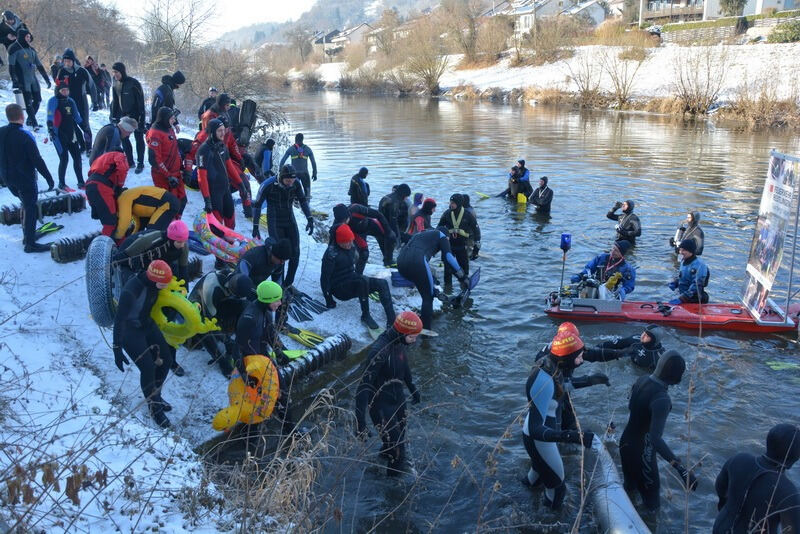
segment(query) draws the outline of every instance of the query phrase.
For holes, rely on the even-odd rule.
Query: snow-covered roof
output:
[[[366,23],[361,23],[354,27],[343,30],[337,37],[338,38],[343,38],[347,37],[356,31],[364,26],[371,29],[373,27]]]
[[[567,15],[574,15],[579,13],[585,9],[591,6],[600,2],[600,0],[587,0],[587,1],[574,5],[562,11],[561,13]]]
[[[330,42],[333,38],[339,35],[339,30],[333,30],[325,34],[322,31],[315,35],[314,44],[321,44]]]

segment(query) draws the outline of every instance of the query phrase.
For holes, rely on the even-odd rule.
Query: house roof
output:
[[[341,32],[337,37],[341,38],[346,37],[350,35],[359,29],[365,26],[370,29],[373,27],[366,23],[362,23],[350,28],[346,29]]]
[[[600,2],[600,0],[588,0],[581,3],[572,6],[562,11],[562,14],[570,15],[574,15],[579,13],[585,9]]]
[[[316,35],[316,39],[314,40],[314,44],[319,44],[328,43],[335,37],[340,34],[339,30],[333,30],[326,34],[323,32],[319,32]]]

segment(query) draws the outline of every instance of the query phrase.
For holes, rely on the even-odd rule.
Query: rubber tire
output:
[[[112,267],[112,259],[117,246],[109,236],[101,235],[93,239],[88,248],[85,261],[87,294],[91,316],[97,325],[101,327],[113,327],[116,310],[116,304],[114,282],[115,277]],[[120,288],[116,288],[118,294]]]

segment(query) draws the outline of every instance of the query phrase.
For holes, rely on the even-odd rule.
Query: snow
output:
[[[581,72],[581,65],[587,61],[599,72],[601,57],[606,53],[617,55],[624,47],[583,46],[575,48],[575,55],[569,59],[539,66],[511,67],[509,57],[489,67],[469,70],[456,70],[455,66],[462,57],[458,55],[448,57],[448,68],[440,80],[440,86],[445,92],[459,86],[468,85],[480,90],[498,88],[507,91],[532,87],[542,89],[556,89],[569,92],[577,92],[577,87],[572,80],[572,73]],[[722,45],[711,47],[712,58],[723,54],[727,56],[726,72],[720,97],[724,100],[733,99],[745,81],[751,83],[756,80],[775,80],[778,97],[786,97],[796,95],[796,81],[800,75],[800,65],[796,60],[800,52],[800,43],[782,44],[770,44],[763,43],[750,45]],[[709,47],[684,47],[672,44],[667,44],[649,50],[648,58],[643,62],[634,82],[633,97],[640,98],[669,97],[675,94],[675,65],[679,62],[685,62],[689,55],[708,50]],[[336,82],[347,67],[345,63],[329,63],[320,66],[317,70],[326,82]],[[613,88],[610,77],[604,73],[601,77],[601,90],[611,92]]]
[[[33,505],[3,506],[0,521],[16,524],[9,510],[17,514],[27,512],[22,524],[48,532],[139,532],[153,528],[171,532],[213,532],[229,530],[235,513],[220,507],[198,511],[193,520],[191,502],[198,500],[203,471],[202,462],[192,449],[215,435],[209,423],[217,411],[227,406],[226,381],[205,351],[178,349],[177,358],[187,372],[184,378],[169,374],[162,396],[174,407],[169,415],[174,427],[166,432],[155,426],[148,413],[139,386],[139,372],[132,364],[122,373],[116,368],[110,347],[111,331],[99,328],[88,314],[83,261],[57,265],[47,254],[23,254],[21,225],[0,226],[0,440],[4,454],[0,467],[8,477],[16,465],[25,480],[31,473],[34,498],[42,498]],[[351,301],[297,326],[327,335],[345,332],[354,340],[354,351],[372,341],[361,321],[357,301]],[[303,234],[301,241],[301,263],[294,286],[322,301],[319,285],[320,261],[326,246]],[[101,228],[88,209],[78,213],[57,215],[51,219],[66,226],[51,239],[83,235]],[[107,468],[107,483],[85,482],[79,492],[80,504],[73,504],[64,493],[71,470],[85,465],[90,477]],[[58,157],[43,128],[35,135],[42,155],[53,176],[57,178]],[[57,462],[60,491],[43,490],[41,466],[49,462]],[[191,191],[184,218],[191,222],[203,206],[201,194]],[[420,298],[411,290],[394,290],[397,307],[420,304]],[[129,173],[126,186],[152,185],[148,167],[143,174]],[[107,111],[90,113],[93,133],[107,122]],[[7,189],[1,188],[0,205],[19,204]],[[237,205],[237,228],[246,232],[251,226]],[[11,91],[0,89],[1,107],[14,101]],[[370,302],[377,321],[382,325],[384,314],[378,303]],[[77,182],[70,164],[65,181],[73,187]],[[212,498],[220,498],[218,487],[203,486]],[[45,125],[45,100],[36,119]],[[213,256],[203,259],[206,272],[213,268]],[[387,276],[383,268],[369,265],[370,272]],[[327,213],[332,206],[312,206]],[[84,173],[88,172],[88,162],[84,156]],[[289,348],[299,348],[286,339]],[[46,188],[43,178],[38,186]]]

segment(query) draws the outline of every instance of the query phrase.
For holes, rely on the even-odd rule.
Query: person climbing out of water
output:
[[[462,290],[468,286],[468,279],[452,252],[447,234],[447,228],[441,227],[436,229],[423,231],[412,236],[408,243],[399,253],[397,265],[399,274],[414,284],[422,297],[421,316],[424,329],[430,329],[432,320],[433,300],[437,295],[441,298],[435,286],[433,274],[430,269],[429,261],[436,254],[440,252],[442,261],[451,267],[461,286]]]
[[[577,423],[570,393],[570,389],[580,389],[596,385],[603,385],[610,386],[609,378],[603,373],[580,376],[574,376],[571,369],[562,369],[564,384],[568,384],[564,394],[559,403],[557,413],[561,423],[561,430],[577,430]],[[584,361],[601,361],[599,349],[584,347],[583,357]],[[558,327],[557,334],[567,330],[571,332],[580,337],[578,329],[572,322],[563,322]],[[535,357],[535,362],[539,362],[544,359],[550,354],[552,347],[552,342],[544,346]],[[587,358],[593,356],[593,360]]]
[[[254,286],[258,286],[262,282],[268,279],[280,283],[283,275],[285,262],[291,258],[292,252],[292,243],[287,239],[276,240],[268,237],[263,244],[252,248],[244,253],[240,258],[236,267],[236,272],[241,273],[250,278]]]
[[[384,266],[389,267],[394,264],[393,258],[394,248],[400,244],[400,230],[408,227],[408,213],[405,201],[411,194],[411,189],[407,184],[403,183],[394,187],[392,192],[381,198],[378,207],[379,211],[383,214],[387,221],[390,229],[396,238],[393,242],[387,242],[386,249],[383,250],[384,254]]]
[[[302,211],[307,218],[307,223],[305,229],[308,235],[312,235],[314,230],[314,222],[308,202],[302,186],[296,179],[295,172],[291,166],[286,165],[281,168],[279,176],[265,179],[260,186],[253,204],[253,237],[260,238],[259,222],[262,206],[266,201],[267,207],[267,227],[270,237],[276,240],[288,239],[292,247],[291,255],[289,259],[287,272],[281,284],[285,290],[292,286],[299,263],[300,255],[300,239],[296,220],[294,214],[293,204],[296,199],[299,203]]]
[[[151,311],[157,299],[160,290],[166,287],[172,278],[172,272],[168,264],[162,260],[154,260],[148,265],[147,270],[139,273],[127,281],[122,289],[116,312],[113,333],[113,350],[115,362],[120,371],[124,372],[124,365],[131,363],[125,356],[125,352],[140,370],[140,385],[153,420],[162,428],[168,428],[171,424],[165,413],[173,408],[161,397],[161,389],[171,367],[172,349],[167,343],[155,322],[151,317]]]
[[[783,532],[798,532],[800,528],[800,493],[785,473],[800,459],[800,430],[796,425],[783,423],[773,426],[766,437],[766,453],[758,457],[747,453],[740,453],[727,460],[716,479],[715,487],[718,498],[718,513],[713,528],[713,534],[744,534],[752,532],[774,533]]]
[[[366,424],[366,416],[367,410],[382,440],[380,455],[388,461],[387,476],[398,476],[405,459],[406,405],[406,396],[402,385],[407,387],[412,396],[412,404],[420,403],[420,394],[413,381],[406,351],[416,340],[423,328],[422,320],[414,312],[404,311],[397,315],[391,328],[387,328],[372,345],[363,367],[362,379],[356,391],[355,409],[357,425],[357,435],[365,440],[369,435]]]
[[[627,240],[632,246],[636,246],[636,238],[641,236],[641,226],[640,221],[637,215],[633,213],[635,205],[633,200],[627,200],[623,202],[616,202],[606,215],[608,219],[617,221],[618,223],[615,228],[616,234],[616,240]],[[616,211],[621,208],[623,213],[617,215]]]
[[[386,328],[390,327],[395,319],[395,312],[392,303],[391,293],[387,281],[379,278],[367,277],[357,272],[355,268],[356,261],[355,257],[356,251],[353,245],[355,236],[348,224],[340,224],[335,231],[335,241],[329,245],[323,256],[320,280],[320,285],[328,308],[336,308],[335,298],[344,301],[354,298],[358,298],[361,309],[361,321],[371,330],[376,330],[380,328],[372,317],[369,310],[369,293],[377,292],[386,315]]]
[[[287,159],[290,159],[290,163],[297,177],[301,181],[305,197],[311,199],[311,181],[317,181],[317,166],[312,149],[304,144],[304,136],[301,132],[295,135],[295,143],[286,150],[279,163],[279,168],[283,169]],[[309,159],[312,167],[312,173],[309,180],[308,165]]]
[[[508,187],[502,192],[495,196],[499,197],[508,198],[515,201],[517,200],[517,194],[523,192],[524,187],[521,184],[521,179],[522,173],[518,165],[512,166],[508,175]]]
[[[369,255],[369,250],[366,236],[375,236],[386,262],[387,256],[391,259],[394,243],[396,238],[390,229],[388,222],[380,211],[360,204],[352,204],[349,208],[343,204],[338,204],[333,207],[334,222],[330,230],[329,244],[335,243],[335,233],[339,225],[349,225],[355,236],[355,241],[358,256],[355,269],[357,273],[363,274]]]
[[[431,220],[433,214],[437,206],[436,201],[432,198],[426,198],[423,202],[421,207],[411,221],[408,231],[409,237],[423,231],[432,229]]]
[[[368,173],[368,169],[365,167],[361,167],[357,173],[352,176],[350,183],[348,194],[350,197],[351,204],[359,204],[365,206],[369,206],[370,187],[366,180]]]
[[[234,337],[238,320],[249,303],[249,299],[255,291],[253,283],[247,275],[226,268],[208,273],[197,281],[188,296],[189,301],[199,304],[202,317],[215,319],[221,330],[208,332],[201,337],[203,346],[212,356],[211,363],[216,362],[225,378],[230,378],[234,368],[234,357],[236,353],[236,343]]]
[[[587,350],[583,359],[588,362],[609,361],[629,357],[634,365],[653,372],[661,356],[665,350],[661,342],[664,336],[663,328],[650,323],[640,334],[604,342],[593,348]]]
[[[630,493],[637,491],[642,498],[643,503],[648,510],[655,511],[660,507],[660,481],[656,455],[658,454],[674,468],[683,481],[685,488],[696,490],[697,480],[694,474],[683,465],[667,444],[662,437],[668,415],[672,407],[668,387],[680,383],[686,366],[685,361],[677,351],[669,350],[662,355],[653,373],[639,378],[632,388],[629,400],[629,418],[621,437],[619,446],[625,490]]]
[[[546,214],[550,214],[551,205],[553,198],[553,190],[548,185],[548,178],[544,176],[539,179],[539,187],[534,190],[533,191],[529,198],[529,202],[535,206],[537,213]]]
[[[523,443],[531,461],[531,466],[523,482],[531,487],[545,485],[545,504],[552,509],[560,509],[566,494],[565,473],[557,443],[571,443],[580,444],[590,449],[595,436],[593,432],[561,429],[559,423],[560,410],[565,394],[565,376],[570,376],[575,369],[583,363],[584,344],[575,329],[565,328],[558,331],[553,339],[548,355],[535,366],[526,383],[525,390],[529,405],[529,409],[523,424]]]
[[[690,238],[679,242],[679,254],[681,258],[678,276],[669,285],[669,289],[678,291],[678,297],[669,301],[670,306],[685,303],[707,303],[710,299],[705,290],[709,282],[710,272],[704,261],[696,256],[696,241]]]
[[[518,178],[519,188],[519,192],[524,194],[525,196],[529,198],[533,192],[533,188],[530,181],[530,171],[525,166],[525,160],[520,158],[517,163],[519,177]]]
[[[704,234],[703,229],[699,226],[700,216],[700,212],[694,211],[687,214],[685,223],[680,226],[676,231],[675,236],[670,238],[670,246],[674,248],[675,252],[679,254],[679,245],[682,240],[689,239],[693,239],[696,244],[695,256],[701,256],[704,248]]]
[[[477,252],[480,248],[481,240],[480,228],[474,216],[463,207],[463,196],[457,193],[451,196],[449,209],[445,210],[440,219],[439,226],[447,229],[451,250],[456,259],[461,270],[468,276],[470,255],[468,248],[469,241],[473,242],[473,254],[477,259]],[[454,272],[452,266],[445,262],[444,269],[444,277],[445,291],[452,287],[452,276]]]
[[[270,280],[260,282],[256,288],[256,298],[247,305],[238,320],[236,327],[236,341],[238,349],[238,355],[235,361],[235,365],[242,377],[247,376],[243,359],[244,355],[258,354],[268,356],[274,351],[276,361],[282,365],[289,361],[283,351],[281,342],[278,336],[278,330],[273,319],[274,313],[282,304],[283,291],[280,285]]]
[[[608,294],[612,294],[621,301],[625,300],[626,296],[635,290],[635,270],[625,260],[625,255],[632,245],[627,240],[619,240],[614,243],[610,252],[600,254],[587,263],[581,272],[571,276],[571,282],[576,283],[592,277],[602,284]]]

